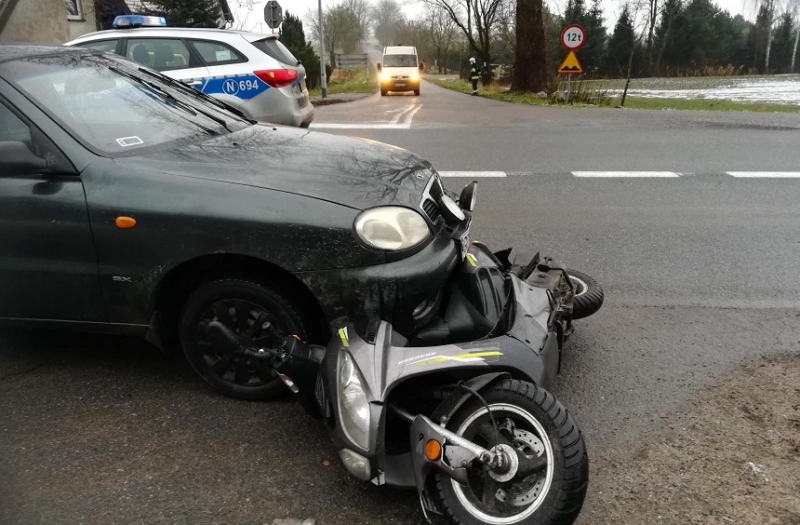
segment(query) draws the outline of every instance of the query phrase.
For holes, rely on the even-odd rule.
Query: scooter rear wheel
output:
[[[462,485],[440,471],[435,474],[434,494],[447,520],[452,524],[477,525],[568,525],[573,523],[580,512],[588,488],[588,458],[580,430],[566,410],[549,392],[530,383],[514,380],[503,380],[495,383],[482,392],[502,437],[528,458],[546,458],[548,466],[533,474],[515,475],[509,480],[488,470],[476,459],[468,467],[468,484]],[[448,429],[490,450],[498,443],[486,406],[474,398],[464,405],[448,423]]]

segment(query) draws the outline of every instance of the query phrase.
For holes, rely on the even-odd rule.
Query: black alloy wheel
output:
[[[187,359],[198,374],[210,385],[224,394],[240,399],[257,400],[268,400],[282,396],[288,391],[267,361],[253,355],[261,348],[276,348],[282,345],[285,337],[294,335],[304,340],[306,336],[305,323],[288,300],[273,290],[261,284],[236,280],[222,280],[213,282],[198,289],[188,300],[181,316],[180,330],[181,342]]]

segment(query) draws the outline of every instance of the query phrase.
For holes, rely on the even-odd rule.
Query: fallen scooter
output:
[[[409,340],[393,330],[391,324],[381,320],[343,326],[326,347],[305,344],[294,337],[275,341],[274,347],[252,351],[252,356],[269,362],[286,385],[297,394],[308,412],[324,421],[347,470],[356,477],[381,485],[416,487],[426,519],[430,513],[441,513],[452,524],[570,524],[578,517],[588,487],[588,457],[580,431],[568,412],[549,391],[559,370],[564,344],[573,330],[572,319],[593,314],[603,302],[602,291],[590,277],[571,270],[537,254],[512,257],[510,250],[494,253],[480,243],[471,243],[463,262],[446,285],[435,318]]]

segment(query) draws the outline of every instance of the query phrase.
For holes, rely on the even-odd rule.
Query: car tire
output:
[[[192,293],[183,306],[179,322],[179,337],[184,354],[192,367],[203,380],[216,390],[231,397],[248,400],[269,400],[281,397],[289,391],[270,368],[259,361],[245,356],[242,351],[246,348],[268,347],[273,340],[293,334],[303,340],[307,340],[307,329],[310,325],[290,299],[291,295],[269,285],[238,279],[222,279],[205,284]],[[221,322],[237,334],[241,345],[239,351],[233,352],[212,345],[205,333],[209,322],[216,320]]]
[[[387,96],[388,92],[387,90],[381,89],[380,92],[381,96]]]
[[[604,292],[597,282],[590,275],[567,268],[567,272],[570,276],[576,289],[573,301],[573,319],[582,319],[590,316],[596,313],[602,307],[604,300]]]
[[[414,89],[414,94],[415,96],[419,96],[420,94],[420,89],[416,89],[415,91]]]
[[[472,398],[464,404],[447,424],[449,430],[470,440],[479,439],[481,446],[490,449],[497,443],[484,441],[479,430],[477,437],[473,435],[482,418],[486,423],[486,406],[490,407],[497,425],[515,448],[531,459],[535,457],[547,460],[545,469],[535,478],[492,481],[487,494],[485,485],[488,473],[476,459],[467,468],[468,483],[464,486],[440,471],[435,472],[429,487],[445,518],[451,525],[483,525],[487,523],[503,523],[521,525],[566,525],[574,523],[582,508],[587,492],[589,476],[589,460],[581,432],[569,413],[551,393],[532,383],[509,379],[495,382],[480,392],[482,399]],[[503,502],[502,509],[498,509],[498,502]],[[506,511],[506,516],[495,515]],[[517,500],[509,505],[510,498]]]

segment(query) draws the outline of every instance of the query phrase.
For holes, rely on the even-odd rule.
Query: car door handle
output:
[[[184,81],[185,84],[189,86],[195,87],[201,85],[203,82],[199,80],[195,80],[191,81]]]

